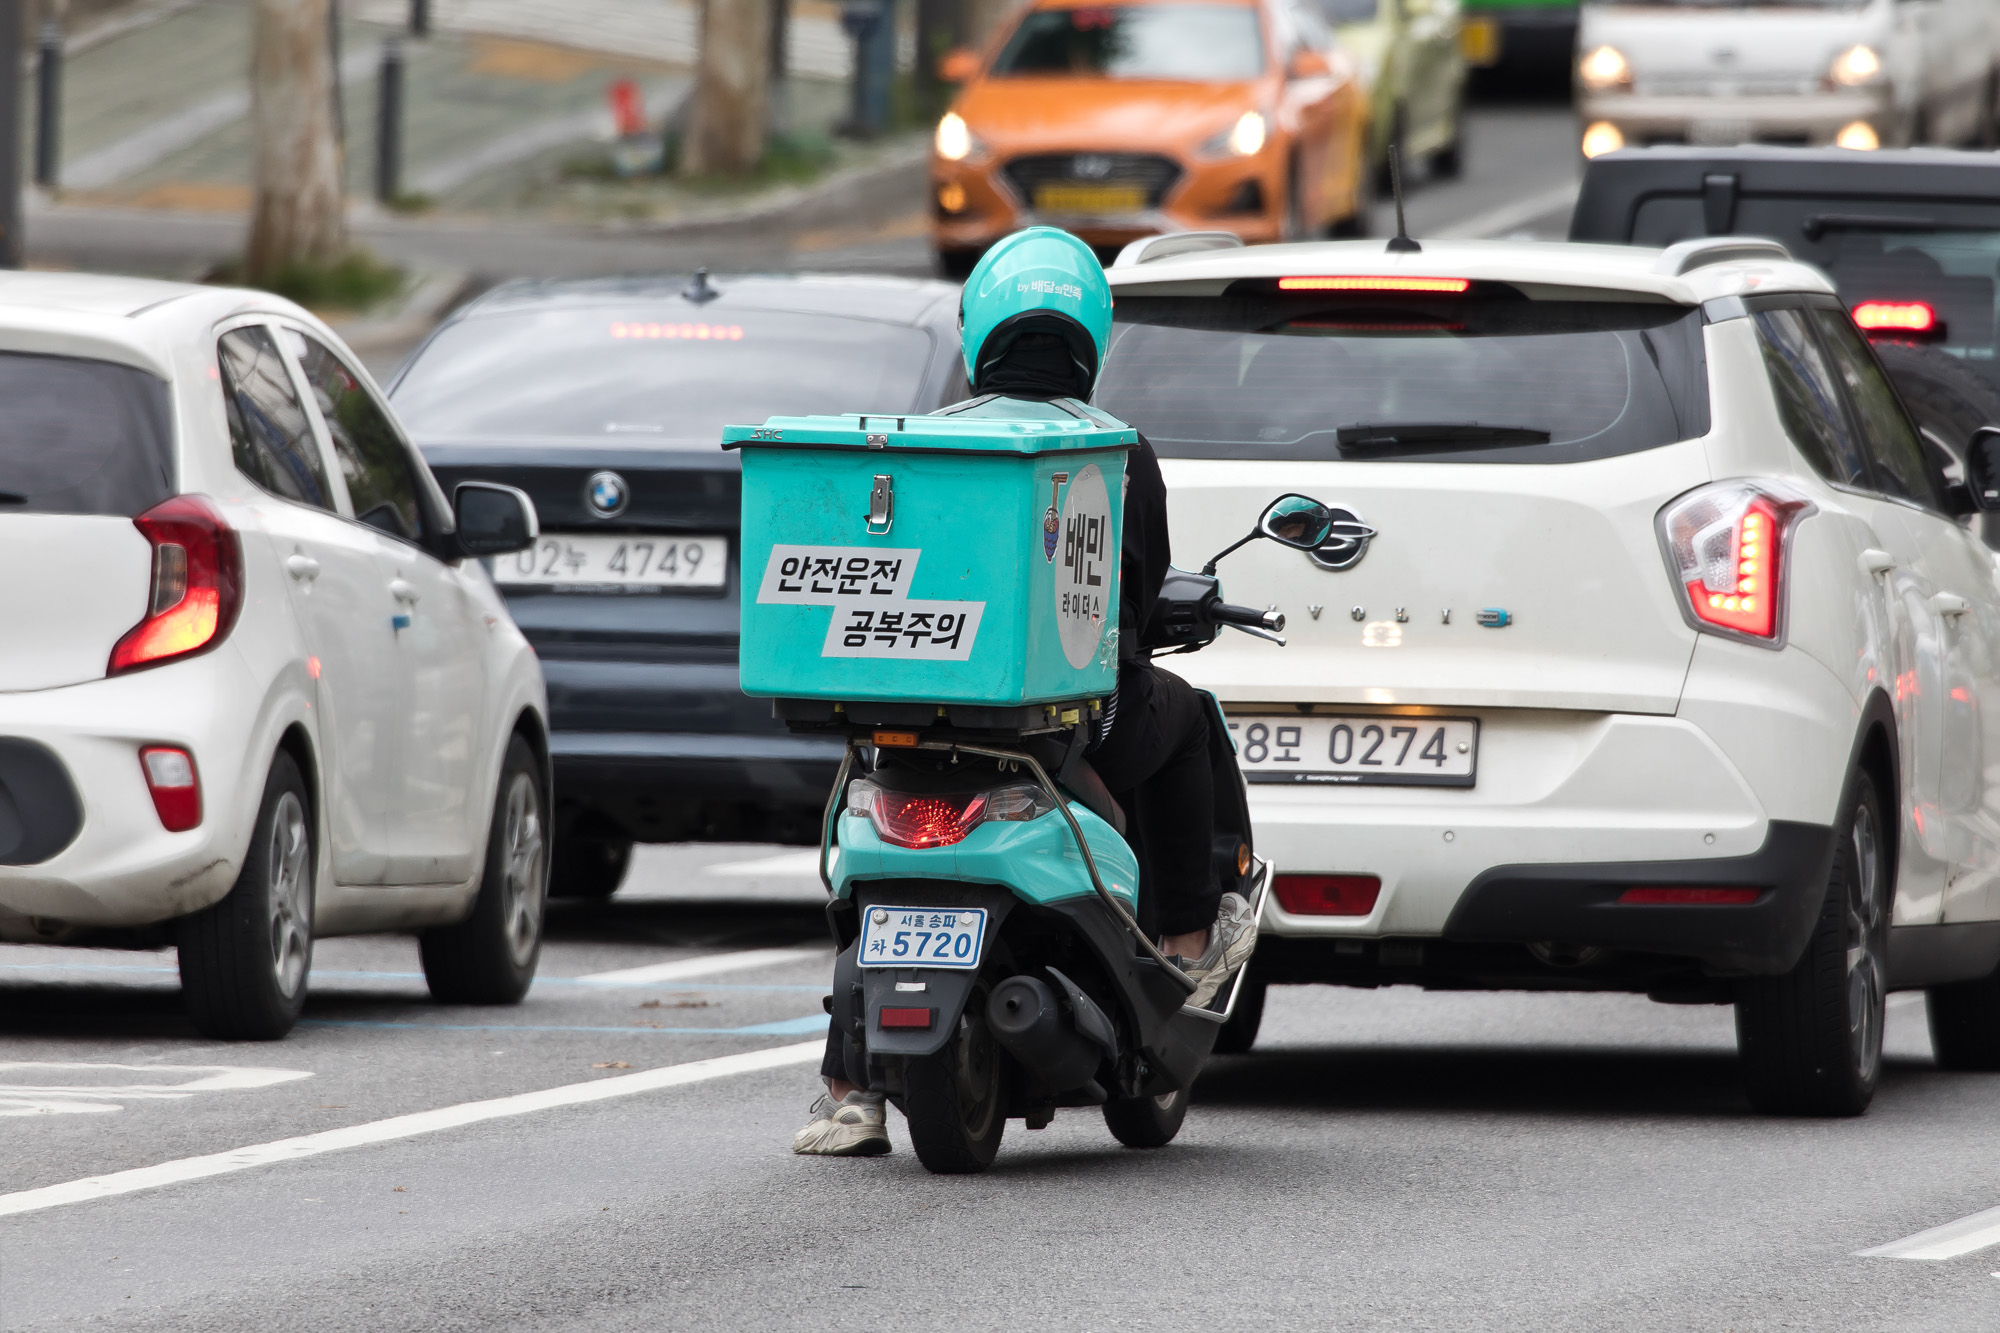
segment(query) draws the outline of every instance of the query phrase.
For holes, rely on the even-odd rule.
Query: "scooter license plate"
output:
[[[864,913],[858,962],[864,967],[905,967],[973,969],[979,966],[986,918],[985,909],[876,906]]]

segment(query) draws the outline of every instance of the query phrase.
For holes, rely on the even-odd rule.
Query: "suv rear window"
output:
[[[1991,203],[1885,198],[1745,194],[1738,199],[1729,227],[1730,233],[1774,238],[1788,247],[1795,256],[1828,272],[1850,309],[1867,302],[1920,303],[1930,306],[1938,323],[1936,342],[1990,380],[2000,384],[2000,284],[2000,210]],[[1630,240],[1635,244],[1662,246],[1708,234],[1700,198],[1688,195],[1655,195],[1641,200],[1634,209]]]
[[[145,371],[101,360],[0,352],[0,513],[136,516],[175,494],[175,475],[171,419],[166,384]]]
[[[1293,295],[1198,297],[1119,296],[1112,345],[1094,402],[1143,431],[1161,456],[1293,460],[1376,458],[1487,462],[1570,462],[1639,451],[1708,433],[1708,395],[1699,310],[1675,305],[1587,301],[1410,297],[1400,293],[1384,297]]]
[[[762,421],[773,415],[833,412],[907,413],[915,409],[933,346],[924,329],[864,319],[750,310],[701,312],[652,305],[544,308],[468,318],[446,326],[421,351],[391,391],[396,414],[410,434],[422,438],[470,436],[486,440],[584,437],[637,446],[676,444],[713,449],[725,424]]]

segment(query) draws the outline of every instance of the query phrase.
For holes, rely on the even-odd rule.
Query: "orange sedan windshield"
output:
[[[1264,66],[1264,45],[1257,9],[1241,5],[1155,4],[1041,10],[1027,14],[991,67],[993,76],[1094,77],[1188,81],[1239,81],[1257,78]]]

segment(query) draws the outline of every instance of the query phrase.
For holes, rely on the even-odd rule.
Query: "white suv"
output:
[[[549,787],[543,678],[476,557],[520,549],[537,535],[533,506],[514,489],[468,482],[449,504],[363,370],[333,334],[304,311],[265,294],[126,279],[11,273],[0,277],[0,711],[0,941],[175,945],[194,1022],[210,1036],[272,1038],[289,1030],[303,1003],[314,936],[414,928],[433,993],[447,1000],[513,1002],[531,983],[539,949]]]
[[[1253,247],[1181,236],[1131,248],[1112,269],[1119,323],[1096,401],[1141,428],[1163,458],[1176,548],[1203,553],[1233,541],[1274,493],[1302,491],[1335,506],[1344,534],[1308,557],[1265,543],[1234,556],[1229,586],[1274,598],[1291,623],[1288,650],[1220,642],[1185,667],[1224,702],[1249,782],[1259,850],[1281,870],[1252,974],[1265,982],[1635,991],[1669,1002],[1734,1003],[1752,1099],[1767,1109],[1850,1115],[1866,1107],[1879,1066],[1885,991],[1928,986],[1939,1057],[1959,1067],[2000,1068],[2000,772],[1984,724],[2000,703],[2000,598],[1992,555],[1959,524],[1974,500],[1921,439],[1826,279],[1770,242],[1721,237],[1668,248],[1442,242],[1395,254],[1378,242]],[[1256,1002],[1249,998],[1224,1047],[1254,1038]]]

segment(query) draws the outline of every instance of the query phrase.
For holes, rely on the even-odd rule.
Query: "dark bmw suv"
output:
[[[447,490],[467,479],[495,480],[523,488],[537,503],[543,535],[533,550],[489,562],[490,571],[543,663],[551,706],[556,783],[554,892],[606,896],[622,881],[634,841],[813,840],[841,750],[837,742],[789,735],[767,705],[737,689],[739,455],[719,449],[722,426],[781,414],[843,412],[922,413],[966,396],[957,336],[957,287],[928,281],[836,276],[698,276],[517,284],[496,289],[455,314],[422,345],[392,386],[394,407]]]

